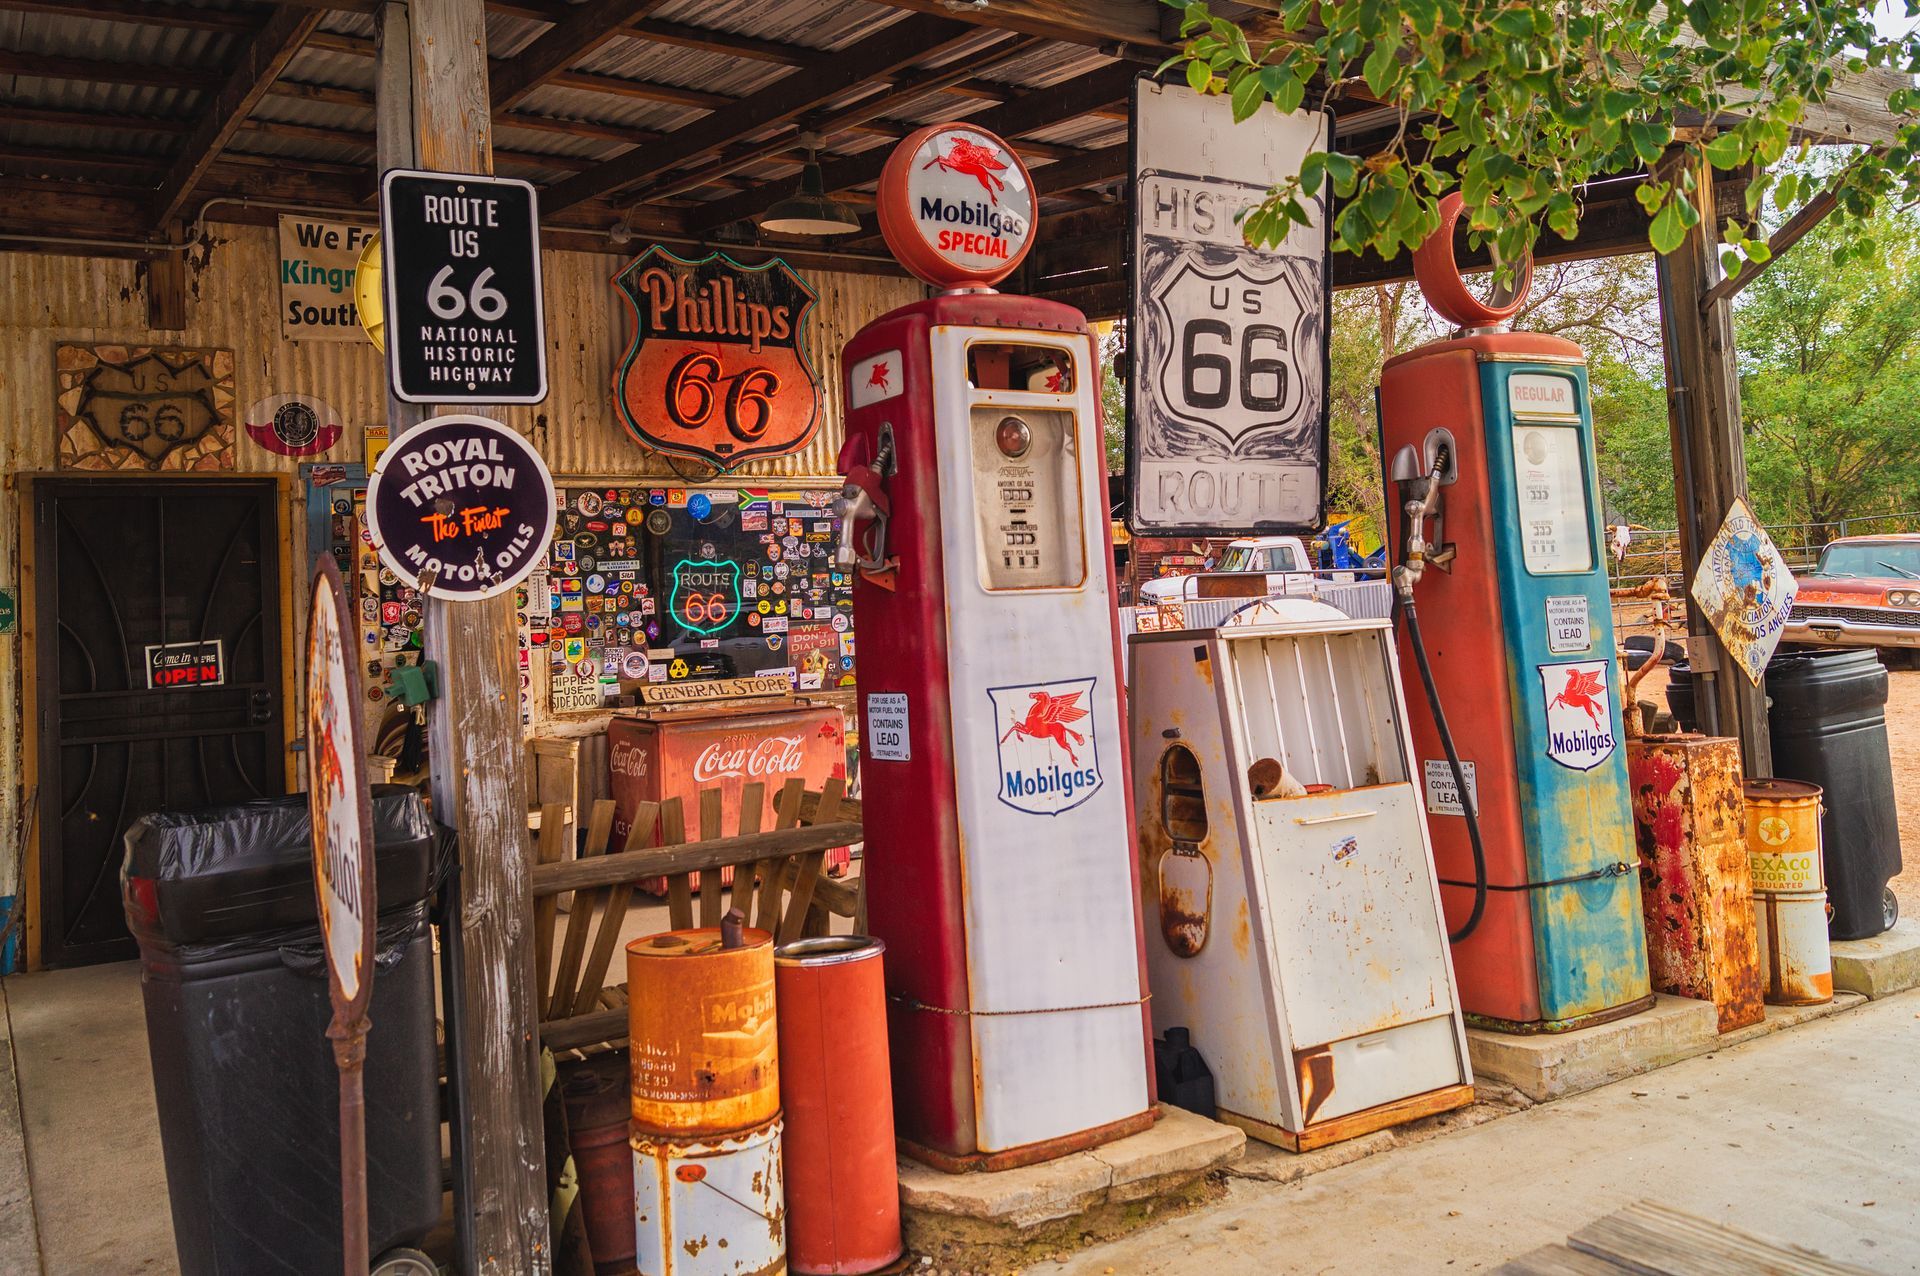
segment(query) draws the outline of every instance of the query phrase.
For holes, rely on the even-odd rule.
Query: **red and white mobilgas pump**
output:
[[[962,123],[920,129],[894,151],[878,187],[879,224],[894,255],[919,278],[949,291],[882,316],[858,333],[843,350],[846,414],[841,568],[856,571],[869,929],[885,941],[897,1129],[919,1158],[946,1169],[996,1168],[1046,1159],[1143,1128],[1152,1121],[1148,1029],[1095,348],[1084,315],[1060,303],[996,293],[989,287],[1015,269],[1031,245],[1038,202],[1027,170],[1002,139]]]

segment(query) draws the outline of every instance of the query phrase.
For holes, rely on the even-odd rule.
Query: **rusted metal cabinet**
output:
[[[1686,733],[1629,739],[1627,755],[1652,987],[1664,993],[1714,1002],[1721,1033],[1758,1023],[1765,1016],[1746,839],[1746,818],[1741,792],[1741,759],[1738,739]]]
[[[1133,775],[1155,1031],[1184,1026],[1215,1076],[1219,1116],[1272,1143],[1299,1151],[1470,1102],[1471,1072],[1425,820],[1407,762],[1411,753],[1390,626],[1383,620],[1354,620],[1318,602],[1270,599],[1215,629],[1136,635],[1131,641]]]

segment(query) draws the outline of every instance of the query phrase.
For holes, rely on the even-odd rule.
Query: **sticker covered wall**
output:
[[[558,490],[560,510],[543,573],[536,573],[520,595],[521,650],[528,666],[547,668],[547,711],[556,714],[586,713],[633,703],[722,700],[790,689],[809,693],[853,685],[852,578],[831,561],[838,529],[830,487],[767,488],[618,486],[563,479]]]

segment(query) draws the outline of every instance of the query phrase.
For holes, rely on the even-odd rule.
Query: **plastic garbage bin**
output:
[[[1889,679],[1875,649],[1789,645],[1777,651],[1765,674],[1773,776],[1819,784],[1825,795],[1821,824],[1831,916],[1828,934],[1835,940],[1867,938],[1884,932],[1897,920],[1897,901],[1887,883],[1901,871],[1902,861],[1885,714]],[[1689,666],[1674,667],[1667,692],[1670,708],[1685,729],[1698,729]]]
[[[236,805],[147,815],[128,829],[122,875],[123,904],[142,959],[142,987],[176,1245],[182,1276],[337,1274],[342,1270],[336,1066],[325,1032],[332,1015],[312,883],[309,815],[304,794]],[[436,830],[417,792],[384,786],[372,797],[379,921],[365,1077],[369,1234],[372,1256],[419,1242],[440,1219],[442,1202],[433,955],[426,910],[438,863]]]

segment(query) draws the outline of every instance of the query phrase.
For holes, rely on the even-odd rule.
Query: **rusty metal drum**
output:
[[[897,1260],[903,1250],[881,941],[862,935],[805,938],[778,947],[775,954],[782,1097],[785,1118],[784,1161],[789,1192],[790,1267],[809,1276],[851,1276],[878,1271]]]
[[[1766,1003],[1785,1006],[1821,1004],[1832,1000],[1833,990],[1828,932],[1829,909],[1825,891],[1755,894],[1756,927],[1767,981]]]
[[[726,1135],[770,1122],[780,1111],[772,936],[764,930],[747,929],[742,947],[724,949],[718,927],[660,933],[634,940],[627,947],[631,1065],[631,1115],[637,1131],[682,1138]]]
[[[633,1158],[636,1269],[639,1276],[783,1276],[786,1271],[786,1222],[781,1146],[782,1124],[778,1116],[762,1124],[726,1135],[691,1138],[657,1135],[634,1128],[630,1141]]]
[[[1758,778],[1747,781],[1743,789],[1748,810],[1747,839],[1754,891],[1780,893],[1824,891],[1826,887],[1821,839],[1822,790],[1818,785],[1790,779]]]

